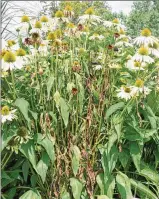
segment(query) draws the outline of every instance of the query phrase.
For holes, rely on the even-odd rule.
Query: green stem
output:
[[[13,70],[11,70],[11,74],[13,87],[13,97],[15,101],[16,98],[16,94],[15,83]]]
[[[2,168],[3,169],[6,165],[10,158],[13,153],[14,152],[11,152],[3,165]]]

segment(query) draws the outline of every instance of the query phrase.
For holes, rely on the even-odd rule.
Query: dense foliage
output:
[[[18,35],[16,40],[3,41],[1,54],[2,68],[2,104],[1,111],[2,133],[2,199],[9,199],[17,198],[24,199],[119,199],[155,199],[159,198],[159,72],[159,41],[145,25],[137,37],[132,39],[127,33],[126,27],[120,23],[118,18],[107,20],[107,15],[110,11],[102,11],[102,7],[97,9],[98,4],[105,6],[104,2],[98,2],[92,7],[85,7],[85,2],[78,3],[61,3],[60,10],[56,10],[49,16],[43,15],[37,18],[25,15],[21,16],[21,23],[17,30]],[[105,17],[99,14],[105,12]]]

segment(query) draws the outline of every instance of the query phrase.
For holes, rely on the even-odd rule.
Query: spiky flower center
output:
[[[92,7],[88,8],[85,12],[85,14],[92,15],[94,14],[94,9]]]
[[[26,137],[28,134],[28,130],[24,127],[20,127],[17,132],[17,135],[21,137]]]
[[[12,63],[16,61],[16,57],[15,54],[10,51],[6,52],[3,58],[5,62],[10,63]]]
[[[67,5],[64,10],[68,11],[72,11],[74,9],[69,5]]]
[[[13,40],[8,40],[7,43],[9,47],[10,47],[16,44],[17,43]]]
[[[35,33],[37,32],[33,33],[32,34],[32,39],[35,40],[39,38],[40,37],[39,33]]]
[[[129,39],[126,37],[125,36],[122,40],[125,42],[129,42]]]
[[[85,49],[84,48],[80,48],[79,50],[79,54],[83,54],[85,51]]]
[[[9,112],[9,107],[7,106],[3,106],[1,110],[1,114],[4,116],[9,115],[10,111]]]
[[[112,22],[116,24],[119,24],[119,20],[120,19],[116,18],[115,19],[114,18]]]
[[[64,17],[64,13],[62,11],[58,10],[55,14],[55,17],[60,18]]]
[[[42,28],[42,25],[40,21],[36,21],[35,24],[35,26],[34,27],[39,29]]]
[[[140,79],[137,79],[135,83],[135,86],[139,87],[143,87],[144,83],[145,82]]]
[[[127,93],[130,93],[131,91],[132,90],[128,87],[124,87],[124,91]]]
[[[28,16],[25,15],[21,17],[21,22],[29,22],[30,20]]]
[[[138,53],[141,55],[145,55],[146,57],[149,53],[149,49],[146,47],[143,46],[139,48]]]
[[[85,26],[83,30],[83,32],[89,32],[89,27],[87,26]]]
[[[52,44],[57,47],[62,45],[62,41],[59,39],[55,39],[54,43]]]
[[[46,16],[42,16],[40,19],[40,21],[44,23],[48,22],[48,17]]]
[[[26,54],[25,50],[21,48],[17,50],[16,55],[19,56],[25,56]]]
[[[3,49],[0,53],[0,58],[3,58],[7,51]]]
[[[75,28],[75,25],[73,23],[69,23],[68,22],[67,27],[71,29]]]
[[[56,33],[54,32],[50,32],[47,37],[48,40],[52,40],[52,41],[56,39],[57,37]]]
[[[62,36],[62,32],[61,29],[57,29],[55,32],[57,38],[60,38]]]
[[[141,31],[141,35],[147,37],[151,36],[151,31],[147,28],[146,28]]]
[[[125,34],[125,32],[121,27],[119,33],[120,34],[122,35]]]
[[[138,61],[134,61],[134,66],[137,67],[141,67],[141,63]]]

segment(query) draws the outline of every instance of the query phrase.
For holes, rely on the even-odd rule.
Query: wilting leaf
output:
[[[28,122],[29,124],[30,120],[28,114],[29,103],[23,98],[18,98],[17,100],[16,98],[15,104],[20,110],[24,117]]]
[[[40,193],[35,189],[31,189],[33,190],[30,190],[24,193],[19,199],[42,199]]]
[[[47,137],[47,136],[43,138],[42,134],[38,134],[38,136],[37,143],[41,145],[45,148],[46,151],[49,156],[50,160],[51,160],[52,164],[54,164],[55,158],[54,143],[54,142]]]
[[[61,114],[65,125],[67,128],[69,116],[69,108],[67,104],[63,98],[60,98],[60,104]]]
[[[70,178],[70,185],[72,189],[72,192],[74,199],[80,199],[81,194],[83,186],[81,182],[75,178]]]
[[[37,167],[37,173],[40,175],[43,182],[44,183],[45,182],[46,174],[48,169],[49,163],[49,157],[47,153],[45,152],[43,152],[42,155],[42,157],[40,161],[38,162]]]
[[[130,182],[129,178],[124,174],[120,172],[119,171],[116,177],[117,185],[119,192],[121,196],[121,198],[125,199],[129,199],[133,197],[132,196]]]

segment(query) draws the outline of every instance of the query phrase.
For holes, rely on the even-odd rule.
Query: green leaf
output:
[[[60,104],[61,114],[65,125],[67,128],[69,116],[69,108],[67,104],[63,98],[60,98]]]
[[[12,133],[11,131],[9,132],[4,132],[2,135],[2,140],[1,147],[1,151],[3,151],[3,150],[7,145],[8,143],[12,138],[15,134],[12,130]]]
[[[97,183],[100,189],[100,194],[104,194],[104,175],[105,174],[101,173],[97,175],[96,180]]]
[[[106,112],[106,119],[107,119],[114,113],[119,110],[123,108],[125,104],[123,103],[125,102],[120,102],[118,103],[113,105],[109,107],[107,111]]]
[[[49,100],[50,96],[50,92],[54,82],[55,78],[52,76],[50,77],[49,78],[47,82],[47,100]]]
[[[41,195],[40,194],[36,189],[31,189],[33,190],[30,190],[24,193],[19,199],[42,199]]]
[[[64,192],[61,197],[61,199],[70,199],[70,194],[68,192]]]
[[[131,141],[143,140],[143,138],[139,131],[135,128],[130,125],[127,124],[126,128],[125,129],[124,137],[128,140]]]
[[[17,98],[15,102],[15,106],[17,106],[20,110],[24,117],[27,121],[29,124],[30,120],[28,114],[29,103],[23,98],[19,98],[18,99]]]
[[[22,168],[22,170],[24,178],[24,181],[27,182],[28,175],[29,171],[29,164],[27,160],[23,163]]]
[[[122,152],[119,153],[119,159],[124,169],[125,168],[126,168],[127,165],[130,158],[130,155],[128,150],[126,149],[122,149]]]
[[[111,199],[109,198],[105,195],[99,195],[98,194],[97,199]]]
[[[74,199],[80,199],[81,194],[83,186],[81,182],[75,178],[70,178],[70,185],[72,189],[72,192]]]
[[[5,192],[5,195],[7,195],[7,199],[14,199],[14,197],[16,193],[16,187],[14,188],[9,189],[9,191]]]
[[[121,196],[121,198],[125,199],[129,199],[132,198],[132,194],[131,190],[130,181],[128,177],[124,174],[122,172],[118,172],[117,177],[116,175],[117,187]]]
[[[73,151],[72,158],[72,167],[74,175],[76,176],[79,168],[80,161],[81,155],[80,151],[78,147],[74,145],[72,148],[72,153]]]
[[[135,142],[131,142],[130,145],[130,153],[132,157],[132,158],[137,170],[140,171],[140,163],[142,154],[142,150],[139,144],[140,143]]]
[[[37,134],[38,138],[37,136],[37,142],[38,144],[43,146],[44,147],[46,151],[49,156],[50,160],[51,160],[52,164],[54,164],[55,158],[54,142],[54,141],[50,139],[48,138],[50,137],[45,136],[47,137],[43,137],[43,135],[41,134]]]
[[[133,180],[134,179],[130,179],[130,182],[135,191],[137,192],[139,196],[143,197],[144,196],[149,199],[158,199],[158,197],[146,186],[141,183],[141,182]]]
[[[31,139],[29,142],[25,143],[23,143],[19,149],[23,154],[27,159],[28,157],[28,159],[32,165],[35,170],[36,170],[36,159],[35,146],[33,141]]]
[[[140,175],[144,176],[144,177],[157,185],[159,185],[159,174],[155,169],[155,168],[149,166],[143,162],[141,162],[141,169],[139,173]]]
[[[34,173],[31,177],[30,182],[31,180],[31,186],[34,187],[36,186],[37,180],[37,175],[35,174]]]
[[[37,167],[37,173],[40,175],[43,182],[44,184],[45,181],[48,168],[49,164],[49,157],[47,153],[45,152],[43,152],[42,155],[42,157],[40,161],[38,162]]]
[[[101,160],[102,166],[104,170],[105,175],[108,176],[109,176],[115,167],[116,163],[118,159],[118,151],[115,145],[114,146],[113,145],[109,151],[108,146],[105,147],[103,152],[101,149],[100,152],[102,156]]]

